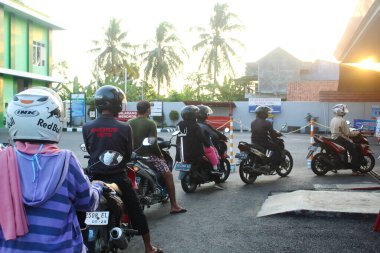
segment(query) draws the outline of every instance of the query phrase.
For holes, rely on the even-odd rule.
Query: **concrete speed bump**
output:
[[[345,191],[317,191],[299,190],[294,192],[280,193],[275,195],[269,196],[263,205],[257,216],[260,217],[277,214],[294,212],[294,213],[307,211],[310,212],[320,213],[363,214],[378,214],[380,209],[380,192],[367,192]]]

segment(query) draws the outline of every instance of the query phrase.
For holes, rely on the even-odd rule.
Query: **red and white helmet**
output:
[[[9,132],[10,137],[14,140],[36,141],[43,142],[51,142],[58,143],[61,137],[63,124],[63,104],[61,99],[58,94],[51,89],[44,87],[33,87],[15,95],[12,102],[8,106],[6,116],[6,122]]]
[[[349,111],[346,105],[344,104],[339,104],[335,105],[332,109],[335,114],[339,116],[343,116],[349,112]]]

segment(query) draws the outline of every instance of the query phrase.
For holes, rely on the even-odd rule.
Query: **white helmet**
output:
[[[6,116],[6,123],[9,130],[10,137],[14,140],[24,140],[48,142],[53,142],[58,143],[61,137],[63,124],[63,104],[61,99],[58,94],[51,89],[44,87],[33,87],[15,95],[12,102],[8,105]]]
[[[349,112],[349,111],[347,107],[345,104],[338,104],[334,106],[333,109],[332,109],[335,114],[339,116],[343,116]]]

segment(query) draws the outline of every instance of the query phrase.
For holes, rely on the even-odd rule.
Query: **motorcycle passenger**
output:
[[[344,117],[349,111],[345,104],[337,104],[332,109],[335,115],[332,119],[330,123],[330,128],[332,139],[337,143],[347,149],[351,157],[352,175],[356,176],[360,174],[359,170],[360,166],[360,158],[361,158],[359,150],[357,146],[350,138],[359,134],[360,133],[355,131],[351,131]]]
[[[156,124],[153,120],[149,119],[151,112],[151,104],[147,101],[141,101],[137,103],[137,109],[138,117],[134,119],[128,121],[133,133],[133,146],[134,150],[138,149],[137,154],[143,156],[148,156],[147,162],[152,165],[152,169],[162,174],[163,177],[168,190],[171,206],[170,214],[185,213],[187,210],[179,205],[176,200],[175,187],[173,179],[173,175],[164,159],[162,154],[158,146],[157,142],[151,146],[142,146],[143,140],[148,137],[154,137],[157,141],[157,128]]]
[[[272,167],[280,166],[281,161],[281,150],[279,145],[272,140],[273,139],[279,136],[279,133],[273,129],[271,122],[267,121],[268,115],[271,110],[271,108],[267,106],[258,106],[255,111],[256,115],[256,119],[251,123],[251,142],[257,144],[266,149],[273,151],[272,156],[271,154]]]
[[[213,113],[212,109],[208,106],[204,105],[198,105],[199,111],[197,115],[197,122],[201,129],[201,131],[205,138],[210,139],[212,144],[216,143],[218,140],[227,141],[227,137],[216,130],[210,125],[206,123],[207,117]],[[217,166],[219,162],[218,154],[217,151],[213,145],[211,145],[210,148],[204,148],[205,153],[208,158],[212,164],[214,170],[218,170]]]
[[[34,87],[16,94],[7,109],[6,120],[10,137],[16,143],[0,151],[0,204],[0,252],[85,252],[76,211],[92,211],[97,208],[104,184],[100,182],[91,183],[84,173],[77,158],[71,151],[60,149],[57,145],[61,139],[63,123],[63,104],[59,96],[51,89],[44,87]]]
[[[142,235],[146,252],[162,252],[162,250],[152,246],[150,239],[148,224],[145,216],[141,208],[135,192],[126,170],[126,163],[130,160],[132,152],[132,132],[129,126],[115,119],[122,108],[123,101],[126,101],[124,93],[118,88],[110,85],[104,85],[95,92],[94,98],[97,111],[100,116],[96,119],[83,125],[83,136],[86,148],[90,155],[89,164],[92,165],[92,175],[94,180],[100,180],[109,183],[116,183],[122,192],[122,199],[133,227],[138,230],[139,234]],[[111,150],[116,151],[123,155],[123,161],[118,165],[111,168],[99,162],[98,156],[107,150]]]
[[[204,147],[210,148],[212,142],[202,134],[202,131],[196,120],[197,115],[199,111],[198,107],[194,105],[189,105],[182,108],[181,112],[181,116],[183,120],[178,123],[178,127],[181,132],[182,133],[187,135],[183,137],[183,149],[184,161],[188,162],[197,166],[202,160],[205,155]],[[176,145],[177,149],[176,156],[176,161],[181,161],[181,152],[180,148],[181,146],[180,141],[181,137],[177,137]],[[217,182],[215,182],[215,188],[222,190],[225,189]],[[218,171],[213,169],[212,173],[221,173]]]

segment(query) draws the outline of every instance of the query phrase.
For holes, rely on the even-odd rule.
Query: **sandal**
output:
[[[352,172],[352,174],[350,175],[355,176],[362,176],[363,174],[359,172]]]
[[[164,252],[161,248],[155,247],[153,247],[155,253],[164,253]]]

